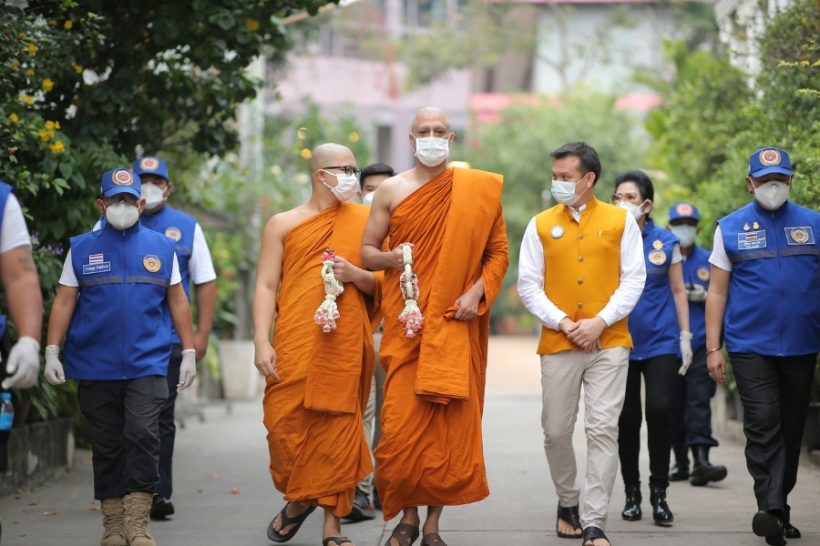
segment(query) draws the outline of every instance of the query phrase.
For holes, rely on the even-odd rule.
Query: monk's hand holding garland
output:
[[[276,364],[277,360],[275,352],[273,348],[267,340],[263,342],[255,342],[255,366],[265,377],[270,377],[276,382],[280,382],[280,377],[278,376]]]
[[[403,252],[402,247],[406,245],[413,247],[413,243],[405,242],[400,244],[393,248],[390,252],[390,263],[389,267],[404,271],[404,256]]]

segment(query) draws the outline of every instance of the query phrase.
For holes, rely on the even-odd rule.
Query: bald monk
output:
[[[323,144],[314,149],[310,160],[312,195],[306,203],[272,217],[266,225],[260,251],[253,307],[255,338],[255,365],[266,378],[264,400],[264,423],[268,432],[271,477],[287,503],[268,525],[267,537],[276,543],[290,540],[310,513],[318,506],[324,510],[323,546],[340,546],[353,543],[341,535],[340,518],[351,512],[356,484],[372,471],[372,463],[363,432],[362,414],[372,379],[374,359],[369,321],[376,281],[373,273],[362,269],[358,251],[369,208],[346,202],[358,192],[358,168],[351,150],[338,144]],[[322,253],[327,247],[335,252],[334,277],[343,283],[344,292],[335,300],[340,314],[336,330],[326,334],[314,320],[314,313],[325,297],[322,276]],[[268,340],[276,314],[273,344]]]
[[[387,372],[381,421],[383,434],[376,452],[376,486],[382,498],[384,518],[388,521],[402,511],[401,522],[394,529],[386,546],[409,546],[419,537],[419,506],[428,506],[422,533],[422,546],[446,546],[438,532],[443,506],[477,502],[489,494],[484,463],[481,424],[484,394],[490,305],[500,290],[509,259],[505,225],[500,202],[502,175],[475,170],[446,168],[450,144],[455,139],[447,117],[439,108],[427,107],[415,114],[409,139],[416,156],[416,166],[383,182],[376,191],[362,243],[362,261],[370,270],[385,270],[380,309],[385,317],[380,357]],[[420,336],[408,339],[398,318],[405,305],[398,284],[403,267],[402,244],[411,244],[420,293],[418,304],[425,318]]]

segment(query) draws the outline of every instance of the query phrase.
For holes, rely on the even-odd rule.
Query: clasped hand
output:
[[[597,316],[595,317],[573,321],[566,316],[559,325],[560,331],[564,333],[570,341],[586,352],[592,352],[600,348],[599,338],[607,326],[604,320]]]

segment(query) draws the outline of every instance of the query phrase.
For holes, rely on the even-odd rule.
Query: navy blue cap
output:
[[[786,151],[780,148],[768,146],[760,148],[753,153],[749,160],[749,176],[757,178],[773,173],[779,173],[788,176],[792,176],[793,172],[789,157]]]
[[[140,177],[131,170],[126,168],[117,168],[103,174],[101,178],[100,192],[105,197],[111,197],[123,193],[127,193],[132,195],[139,199],[141,196],[141,182]]]
[[[159,158],[151,156],[145,156],[135,160],[133,164],[133,171],[140,176],[148,174],[158,176],[170,181],[166,162]]]
[[[681,219],[692,219],[699,222],[699,212],[696,206],[687,202],[679,202],[671,207],[669,211],[669,221]]]

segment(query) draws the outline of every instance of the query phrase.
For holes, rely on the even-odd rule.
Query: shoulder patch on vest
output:
[[[811,226],[798,226],[794,227],[786,227],[784,228],[786,236],[787,244],[792,246],[797,245],[815,245],[815,240]]]
[[[705,267],[701,267],[697,269],[696,274],[698,278],[702,281],[708,281],[710,277],[710,272],[709,268]]]

